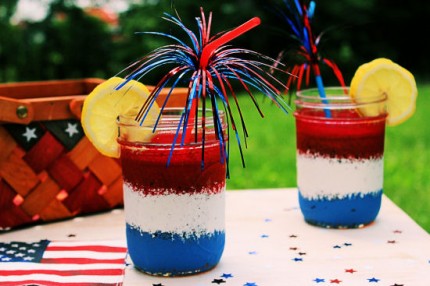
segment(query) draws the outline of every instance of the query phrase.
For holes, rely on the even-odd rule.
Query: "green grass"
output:
[[[252,189],[267,188],[296,187],[295,134],[294,118],[291,112],[287,115],[268,101],[260,102],[260,106],[265,116],[261,118],[250,99],[246,96],[241,96],[240,102],[249,135],[247,140],[248,146],[244,151],[245,162],[246,166],[242,167],[240,157],[235,139],[231,139],[231,147],[230,178],[227,182],[227,189]],[[430,114],[427,109],[430,105],[430,84],[418,86],[417,109],[413,117],[400,125],[392,127],[387,127],[384,158],[384,193],[428,232],[430,232],[430,167],[430,125],[428,118]]]

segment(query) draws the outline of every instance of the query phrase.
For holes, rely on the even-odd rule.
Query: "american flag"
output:
[[[0,285],[54,285],[89,286],[99,285],[102,286],[118,285],[122,285],[124,276],[126,252],[125,241],[56,241],[42,240],[37,242],[0,242]]]

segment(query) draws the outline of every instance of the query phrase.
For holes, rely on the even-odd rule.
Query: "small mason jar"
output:
[[[225,209],[226,161],[224,144],[220,144],[221,140],[227,141],[220,135],[227,136],[224,113],[220,112],[217,121],[213,119],[212,113],[206,112],[206,128],[201,129],[201,116],[196,124],[190,121],[185,141],[181,145],[182,125],[178,128],[183,108],[172,108],[164,110],[154,132],[154,123],[139,125],[129,118],[119,117],[119,129],[120,159],[122,166],[127,245],[130,257],[135,267],[141,271],[152,275],[165,276],[182,276],[206,271],[216,266],[222,257],[225,241]]]
[[[329,228],[358,228],[373,223],[380,209],[383,190],[383,161],[386,114],[386,96],[382,95],[358,101],[350,96],[348,87],[330,87],[325,89],[326,97],[321,98],[317,89],[308,89],[297,92],[295,117],[296,121],[297,149],[297,180],[300,208],[305,219],[308,223]]]

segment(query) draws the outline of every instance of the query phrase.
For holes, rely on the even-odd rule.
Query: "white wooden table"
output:
[[[298,207],[297,194],[296,189],[263,189],[255,190],[227,191],[226,227],[226,247],[220,263],[217,267],[205,273],[181,278],[164,278],[148,276],[135,270],[131,264],[126,266],[124,285],[173,286],[177,285],[190,286],[217,285],[257,286],[310,285],[345,285],[424,286],[430,285],[430,235],[420,227],[389,199],[384,196],[381,211],[375,223],[362,229],[338,230],[320,228],[305,223]],[[121,208],[107,213],[81,217],[66,221],[37,226],[1,234],[0,241],[26,241],[39,239],[60,240],[117,240],[125,242],[124,214]]]

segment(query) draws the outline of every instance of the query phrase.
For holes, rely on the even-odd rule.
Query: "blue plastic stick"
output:
[[[327,98],[325,92],[324,86],[321,75],[315,75],[315,78],[319,93],[319,94],[322,99],[323,104],[328,104]],[[330,110],[326,108],[324,108],[324,112],[326,117],[328,118],[332,118]]]

